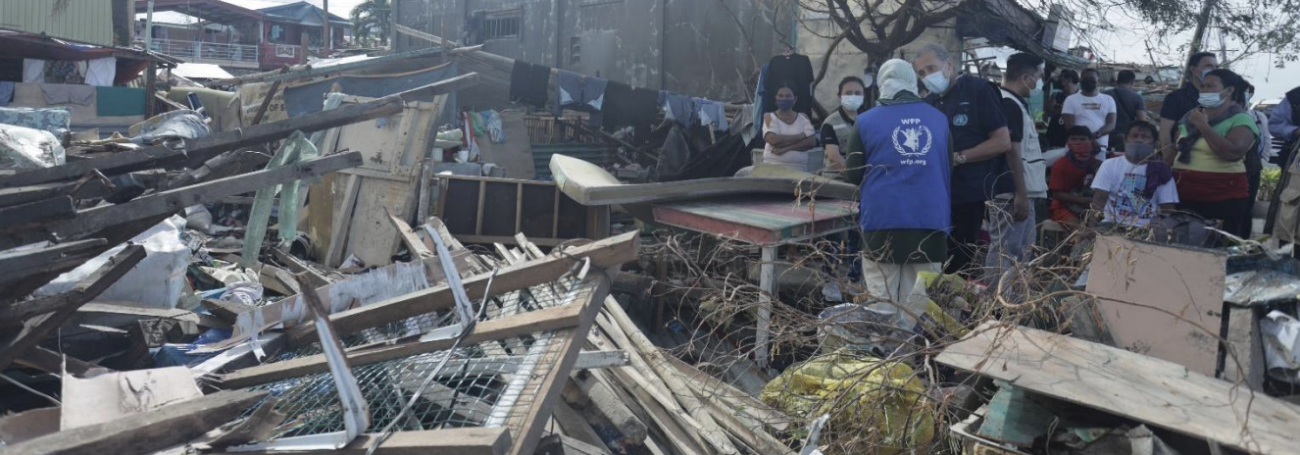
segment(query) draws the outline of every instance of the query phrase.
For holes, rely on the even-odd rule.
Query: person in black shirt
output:
[[[1066,99],[1078,91],[1079,75],[1075,70],[1065,69],[1058,75],[1058,83],[1062,89],[1052,94],[1047,110],[1048,114],[1048,125],[1046,137],[1048,148],[1060,148],[1066,146],[1067,138],[1062,112],[1063,105]]]
[[[1129,70],[1123,70],[1118,73],[1115,87],[1107,92],[1115,100],[1117,109],[1117,117],[1115,130],[1111,134],[1109,146],[1116,150],[1123,150],[1124,142],[1129,125],[1137,121],[1148,122],[1144,99],[1142,95],[1133,90],[1133,84],[1136,78],[1135,72]]]
[[[1217,58],[1213,52],[1200,52],[1191,56],[1186,67],[1183,86],[1167,95],[1161,108],[1159,125],[1161,150],[1174,147],[1174,136],[1176,123],[1182,120],[1185,115],[1193,109],[1199,106],[1199,97],[1205,75],[1218,68]]]
[[[948,117],[953,150],[951,162],[955,164],[952,174],[952,227],[949,244],[951,260],[947,268],[948,273],[965,272],[971,261],[986,213],[986,203],[998,195],[1015,193],[1016,219],[1021,220],[1028,216],[1027,201],[1024,194],[1022,163],[1017,152],[1011,150],[1010,135],[997,88],[987,81],[974,76],[959,74],[947,51],[934,43],[923,47],[913,61],[913,67],[928,92],[928,101]]]
[[[861,78],[853,76],[847,76],[839,83],[840,107],[824,121],[819,134],[830,170],[839,171],[845,168],[847,156],[847,151],[843,150],[840,136],[856,133],[855,123],[857,115],[861,113],[864,102],[865,92],[865,86]]]

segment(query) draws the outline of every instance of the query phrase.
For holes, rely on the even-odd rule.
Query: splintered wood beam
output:
[[[389,206],[386,210],[390,220],[412,257],[416,259],[423,259],[433,257],[433,253],[415,233],[409,224],[399,216]]]
[[[282,167],[229,177],[141,197],[121,204],[105,205],[80,211],[74,218],[50,224],[40,229],[61,238],[77,238],[106,228],[135,220],[174,213],[190,206],[288,181],[318,176],[339,170],[355,167],[362,164],[361,152],[355,151],[331,155]],[[35,242],[46,236],[42,232],[29,231],[7,238],[9,244],[0,243],[0,247],[11,247]]]
[[[344,105],[336,109],[309,114],[286,120],[217,133],[200,139],[184,140],[184,146],[174,149],[164,146],[154,146],[135,151],[116,153],[105,157],[73,162],[64,165],[18,173],[0,182],[0,187],[12,187],[32,185],[75,179],[96,170],[110,176],[126,172],[188,161],[205,161],[227,151],[283,139],[297,131],[308,133],[392,115],[402,112],[403,103],[400,97],[393,95],[365,103]]]
[[[133,414],[105,423],[66,430],[39,437],[5,448],[4,455],[31,455],[44,454],[87,455],[149,453],[183,444],[238,417],[250,407],[266,396],[268,392],[238,391],[223,391],[149,411]]]
[[[545,372],[526,388],[536,397],[516,423],[521,430],[511,451],[515,455],[530,455],[534,453],[546,424],[556,403],[561,400],[562,391],[573,368],[588,334],[608,295],[611,282],[604,269],[593,269],[588,272],[594,274],[586,279],[597,281],[590,293],[582,296],[586,300],[570,303],[569,307],[577,307],[580,311],[577,325],[565,333],[560,340],[548,349],[550,351],[546,357],[556,359]],[[575,283],[574,286],[584,286],[588,283]]]
[[[393,433],[373,453],[379,455],[505,455],[510,448],[512,440],[508,430],[504,428],[492,428],[470,427],[422,431],[406,431]],[[371,445],[377,441],[379,435],[371,434],[364,434],[359,436],[342,449],[292,451],[296,455],[366,455]],[[214,455],[262,455],[283,454],[283,451],[254,451],[250,452],[220,453]]]
[[[92,368],[103,368],[76,358],[58,353],[42,347],[36,346],[27,351],[27,353],[15,360],[16,364],[36,369],[57,375],[62,375],[65,367],[67,373],[78,376],[82,376]]]
[[[499,270],[495,278],[491,278],[491,273],[484,273],[462,280],[466,293],[471,300],[481,300],[489,279],[493,282],[491,291],[495,294],[505,293],[554,281],[584,258],[590,258],[592,268],[616,268],[623,263],[635,260],[639,247],[638,233],[632,232],[572,248],[567,248],[544,259],[512,265]],[[329,318],[341,336],[384,324],[399,321],[416,315],[431,313],[452,308],[454,300],[450,287],[446,284],[358,308],[337,313]],[[307,323],[287,330],[290,346],[297,346],[315,339],[313,327]]]
[[[583,314],[581,305],[567,305],[529,312],[499,319],[479,322],[461,343],[467,345],[512,338],[533,333],[565,329],[577,326]],[[220,384],[224,389],[242,388],[289,378],[328,371],[328,362],[322,353],[243,369],[221,377]],[[353,367],[449,349],[454,343],[453,338],[428,341],[414,341],[387,347],[360,346],[347,350],[347,363]]]
[[[68,295],[72,302],[53,312],[26,320],[21,329],[5,331],[0,337],[0,371],[41,341],[76,312],[77,308],[95,298],[128,272],[147,255],[142,245],[129,245],[120,252],[111,257],[105,265],[79,282],[74,289],[63,295]]]
[[[0,208],[0,232],[7,232],[36,226],[55,219],[64,219],[73,216],[76,212],[76,208],[73,203],[72,198],[68,196],[63,196],[4,208]]]
[[[17,252],[0,253],[0,285],[10,282],[23,279],[33,274],[45,271],[56,271],[60,273],[78,266],[82,260],[98,255],[107,244],[106,239],[98,238],[69,242]]]

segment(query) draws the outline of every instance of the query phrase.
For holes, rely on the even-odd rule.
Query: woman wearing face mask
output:
[[[839,171],[845,168],[847,150],[842,149],[841,137],[847,139],[855,130],[854,126],[857,116],[861,113],[865,94],[865,85],[860,78],[853,76],[843,78],[839,85],[840,109],[826,119],[821,129],[820,133],[830,171]]]
[[[766,143],[763,158],[764,163],[774,164],[809,173],[809,160],[807,150],[815,147],[816,143],[814,135],[816,131],[807,116],[793,111],[796,100],[792,86],[783,83],[778,90],[775,96],[776,111],[764,115],[762,129],[764,139]]]
[[[1179,121],[1175,139],[1176,147],[1164,149],[1164,160],[1173,166],[1181,202],[1178,208],[1196,213],[1204,218],[1221,221],[1224,231],[1245,238],[1250,236],[1251,225],[1243,220],[1250,209],[1248,176],[1244,160],[1259,140],[1259,130],[1253,117],[1243,109],[1247,84],[1240,76],[1230,70],[1218,69],[1207,73],[1203,79],[1197,107],[1188,113]]]

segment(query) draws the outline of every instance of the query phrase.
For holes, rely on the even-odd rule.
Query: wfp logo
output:
[[[933,139],[931,131],[928,127],[920,124],[920,119],[901,119],[902,126],[895,127],[892,134],[892,140],[895,150],[903,156],[910,157],[924,156],[929,152],[933,144]]]

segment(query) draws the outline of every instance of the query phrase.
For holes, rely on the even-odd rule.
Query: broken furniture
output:
[[[761,295],[758,308],[755,359],[761,367],[768,367],[768,344],[772,299],[778,299],[776,268],[777,254],[780,247],[852,230],[857,227],[857,206],[854,202],[833,200],[792,202],[787,198],[723,198],[657,204],[653,206],[654,222],[661,224],[761,247],[760,280]]]
[[[408,219],[415,213],[421,167],[433,145],[436,121],[444,108],[446,96],[441,94],[431,102],[407,102],[401,113],[379,120],[349,125],[329,130],[320,146],[322,153],[339,150],[359,150],[363,156],[363,164],[313,186],[310,193],[329,197],[310,198],[307,232],[326,266],[337,267],[350,255],[355,255],[367,266],[381,266],[389,264],[400,243],[397,233],[387,220],[387,210],[393,210],[400,216]],[[344,105],[366,102],[365,98],[349,97],[344,100]]]
[[[975,329],[961,341],[947,347],[936,359],[938,363],[986,377],[1005,381],[1016,387],[1217,444],[1252,453],[1293,453],[1294,430],[1300,423],[1300,407],[1193,371],[1182,365],[1117,348],[1038,330],[989,322]]]
[[[561,192],[555,183],[542,181],[448,175],[436,175],[438,193],[435,216],[445,221],[449,232],[465,243],[484,244],[499,243],[509,245],[516,244],[514,233],[522,233],[538,246],[554,246],[563,241],[577,238],[598,239],[606,237],[609,232],[609,206],[583,206]]]

